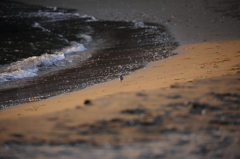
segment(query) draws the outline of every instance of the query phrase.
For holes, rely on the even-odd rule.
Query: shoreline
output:
[[[225,17],[224,14],[224,9],[229,9],[231,3],[225,6],[220,3],[216,3],[213,1],[207,2],[184,0],[184,2],[179,2],[171,1],[167,2],[163,1],[149,2],[135,0],[131,2],[120,2],[116,0],[111,2],[105,1],[94,0],[90,2],[76,2],[75,0],[71,0],[67,3],[64,1],[51,1],[43,0],[39,1],[21,0],[16,0],[24,3],[36,5],[53,6],[76,9],[76,12],[82,15],[87,14],[100,19],[115,20],[126,20],[147,21],[163,24],[167,27],[169,32],[175,37],[177,42],[181,45],[175,50],[173,52],[184,54],[185,51],[189,52],[189,50],[196,51],[193,49],[184,50],[184,47],[194,47],[199,44],[205,44],[217,43],[225,45],[230,41],[238,41],[240,38],[240,30],[238,28],[240,21],[231,16]],[[123,91],[129,92],[129,90],[118,87],[119,91],[110,91],[109,93],[91,90],[94,88],[101,89],[101,85],[105,86],[110,82],[118,81],[116,80],[95,85],[82,90],[84,92],[79,103],[75,102],[75,105],[81,105],[85,99],[83,98],[89,98],[89,92],[93,91],[91,99],[95,99],[100,97],[107,96],[110,94]],[[192,74],[188,77],[184,77],[180,74],[169,83],[166,79],[162,79],[164,82],[161,87],[162,88],[168,87],[175,82],[185,82],[208,77],[212,77],[211,69],[206,75],[197,76]],[[132,77],[132,74],[137,74],[142,71],[146,72],[145,68],[147,69],[157,62],[150,62],[146,67],[126,76],[132,79],[126,82],[126,77],[122,83],[123,87],[127,87],[132,80],[136,80],[141,81],[143,75],[139,75],[137,78]],[[63,96],[67,96],[72,95],[72,93],[68,93],[49,98],[48,100],[38,101],[45,107],[45,101],[51,100],[52,101],[60,99]],[[38,104],[33,103],[21,104],[7,109],[1,110],[4,111],[13,108],[27,106],[38,107]],[[135,89],[130,91],[144,90],[143,86],[130,86]],[[218,71],[218,77],[235,71],[226,71],[222,73]],[[146,90],[156,89],[152,86],[146,86]],[[194,59],[186,59],[190,57],[182,57],[187,61],[193,62]],[[56,108],[56,111],[64,109],[64,105],[60,108]],[[170,9],[175,7],[179,9],[175,11]],[[163,60],[159,63],[165,63],[166,59]],[[147,5],[150,9],[144,7],[142,7]],[[219,11],[214,11],[214,9],[219,9]],[[173,78],[174,78],[174,75],[169,74]],[[152,66],[156,68],[161,66]],[[214,71],[218,70],[216,66]],[[203,66],[199,67],[206,67],[202,71],[208,67]],[[17,111],[21,112],[21,108]],[[55,111],[53,109],[49,112]],[[179,72],[176,71],[172,74]],[[167,8],[169,12],[166,12]],[[210,50],[214,52],[214,49]],[[190,54],[185,56],[191,56]],[[185,73],[183,71],[179,73]],[[153,80],[150,77],[149,80]],[[131,85],[135,85],[132,82]],[[156,77],[160,79],[161,77]],[[35,110],[40,110],[36,108]],[[169,71],[173,70],[168,69]]]
[[[124,0],[120,1],[114,0],[95,0],[87,1],[65,0],[57,1],[41,0],[37,1],[21,0],[26,2],[61,7],[77,8],[79,14],[88,14],[100,19],[150,21],[161,24],[165,24],[180,45],[174,52],[179,54],[169,58],[150,63],[144,68],[124,77],[124,81],[115,80],[99,84],[80,91],[64,94],[42,101],[24,104],[0,111],[0,156],[4,158],[63,158],[120,158],[202,158],[206,159],[219,158],[228,158],[232,159],[239,158],[240,135],[240,61],[240,20],[231,15],[231,13],[239,13],[231,7],[232,3],[220,0],[206,1],[193,1],[189,0],[179,1],[154,1]],[[230,11],[230,15],[225,15],[226,11]],[[238,1],[233,1],[238,5]]]
[[[100,84],[78,91],[56,96],[46,100],[19,105],[1,111],[0,120],[33,116],[38,116],[68,109],[74,109],[77,105],[82,107],[85,100],[94,100],[98,98],[105,97],[118,93],[155,90],[170,88],[170,86],[176,83],[181,83],[192,82],[199,79],[221,76],[229,74],[233,74],[240,70],[240,49],[240,41],[232,41],[228,42],[218,42],[183,45],[173,51],[180,54],[158,61],[149,63],[144,69],[141,69],[125,77],[121,83],[118,79]]]
[[[20,41],[26,41],[22,44],[16,39],[7,47],[12,48],[3,55],[0,61],[4,61],[0,68],[0,95],[2,100],[0,100],[0,110],[13,106],[30,102],[28,100],[37,101],[43,100],[57,95],[84,89],[95,84],[105,82],[117,78],[119,74],[126,75],[145,66],[146,62],[157,60],[172,55],[170,52],[178,46],[174,39],[162,24],[137,22],[99,20],[86,16],[82,16],[69,10],[61,10],[56,7],[40,6],[35,6],[3,0],[4,8],[16,7],[5,15],[7,24],[10,28],[16,28],[15,23],[11,23],[8,17],[16,17],[16,23],[22,24],[19,22],[32,24],[28,30],[19,31],[15,34],[9,29],[9,33],[4,34],[4,39],[12,37],[22,37]],[[37,40],[33,44],[39,46],[34,49],[30,46],[28,41],[32,41],[31,34],[35,34],[34,39]],[[19,12],[27,17],[24,18],[14,14]],[[56,36],[50,42],[47,40],[50,35]],[[22,48],[20,52],[15,53],[14,48]],[[26,32],[29,36],[23,37]],[[58,42],[57,38],[63,39]],[[34,25],[37,24],[37,31]],[[62,34],[60,38],[57,34]],[[45,46],[45,42],[50,43]],[[40,16],[44,15],[43,20]],[[25,56],[22,58],[16,56],[18,56]],[[40,18],[34,19],[35,16]],[[41,14],[37,13],[41,10]],[[160,52],[157,51],[161,48]]]

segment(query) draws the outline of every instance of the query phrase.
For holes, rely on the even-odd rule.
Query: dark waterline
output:
[[[78,39],[75,35],[81,33],[86,33],[92,37],[92,42],[86,45],[88,50],[80,54],[83,56],[84,54],[91,55],[90,58],[75,61],[68,66],[62,69],[43,74],[41,75],[40,73],[48,69],[53,69],[55,65],[50,66],[50,68],[41,68],[38,76],[11,81],[0,84],[0,94],[1,98],[0,105],[2,109],[15,105],[25,103],[32,99],[41,100],[64,93],[80,90],[98,83],[105,82],[116,78],[120,75],[126,75],[145,66],[146,63],[162,59],[174,55],[171,51],[177,47],[177,44],[168,32],[164,26],[158,24],[137,22],[119,21],[105,21],[101,20],[95,21],[87,21],[92,18],[80,18],[75,16],[71,16],[64,19],[60,19],[57,17],[52,17],[49,19],[40,20],[42,26],[46,29],[51,30],[51,35],[56,35],[60,34],[69,41],[73,41],[82,42],[82,38]],[[53,41],[48,47],[49,53],[57,48],[62,48],[66,46],[61,41]],[[41,9],[42,11],[44,7],[21,4],[25,6],[25,8],[32,8],[37,11]],[[39,45],[35,55],[40,55],[39,50],[44,50],[46,45]],[[36,38],[37,42],[46,40],[49,35]],[[71,14],[73,10],[64,10],[64,14]],[[8,27],[16,27],[15,22]],[[26,32],[18,31],[20,35]],[[28,48],[26,48],[23,45],[23,51]],[[37,31],[32,30],[32,34]],[[65,43],[67,47],[70,43]],[[24,21],[21,17],[19,20]],[[20,12],[23,12],[20,7]],[[29,57],[33,55],[26,55]],[[21,26],[21,23],[17,24]],[[12,33],[11,29],[9,32]],[[22,39],[27,42],[27,40]]]

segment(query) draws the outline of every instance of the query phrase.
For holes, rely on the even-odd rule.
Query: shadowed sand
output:
[[[17,120],[0,121],[1,131],[1,140],[0,144],[10,145],[17,144],[24,150],[25,145],[34,145],[41,150],[40,145],[44,144],[55,145],[83,145],[95,147],[106,147],[114,151],[118,148],[123,147],[128,147],[128,144],[135,144],[144,145],[144,149],[156,149],[156,146],[162,149],[157,151],[149,152],[151,156],[162,155],[166,158],[180,158],[187,155],[191,158],[195,158],[199,157],[210,158],[214,156],[222,156],[219,158],[235,158],[240,155],[239,151],[239,138],[240,124],[239,119],[240,111],[240,87],[239,83],[240,75],[239,73],[235,75],[211,78],[196,81],[192,83],[184,83],[171,85],[171,89],[165,89],[150,91],[127,93],[121,93],[102,98],[92,101],[85,102],[85,106],[79,106],[59,112],[38,116],[34,116],[26,118],[20,118]],[[131,156],[138,158],[139,152],[135,151],[131,154],[126,154],[127,158]],[[90,151],[83,152],[89,155],[97,155],[96,151]],[[167,153],[170,151],[178,153]],[[38,111],[33,109],[28,111]],[[53,154],[58,152],[53,150]],[[35,153],[40,154],[40,150]],[[79,154],[83,153],[80,149]],[[134,147],[129,148],[134,150]]]
[[[125,77],[123,81],[115,80],[97,85],[83,90],[58,96],[44,101],[34,102],[10,108],[0,112],[0,144],[27,144],[74,145],[78,144],[92,146],[89,150],[81,152],[88,156],[94,155],[97,151],[95,146],[106,147],[115,155],[108,157],[113,158],[120,155],[130,158],[141,158],[142,152],[148,152],[146,158],[197,158],[239,158],[240,141],[239,137],[240,131],[239,123],[240,87],[239,80],[240,60],[239,19],[224,15],[224,12],[213,12],[217,7],[222,8],[221,1],[208,2],[184,0],[180,3],[169,1],[161,1],[161,5],[157,7],[153,2],[149,2],[149,10],[143,6],[146,2],[134,5],[137,16],[143,13],[139,19],[165,23],[181,45],[175,51],[178,55],[159,61],[148,64],[145,68]],[[96,9],[77,11],[96,16],[100,12],[99,17],[104,18],[101,5],[116,7],[114,3],[101,1]],[[120,7],[118,18],[123,20],[128,13],[132,19],[134,9]],[[134,6],[131,2],[120,1],[123,6]],[[116,16],[108,17],[113,10],[107,7],[109,11],[105,18],[111,19]],[[172,10],[172,6],[179,6],[179,10]],[[133,153],[127,153],[126,148],[133,150]],[[145,19],[147,15],[156,19]],[[91,6],[95,6],[90,2],[85,4]],[[115,151],[117,146],[122,151]],[[119,14],[126,10],[125,15]],[[68,151],[74,155],[72,149]],[[139,146],[145,146],[142,150]],[[83,103],[88,100],[87,104]]]

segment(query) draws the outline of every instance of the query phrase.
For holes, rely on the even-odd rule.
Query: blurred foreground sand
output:
[[[156,142],[165,142],[160,151],[151,152],[149,158],[185,158],[239,158],[240,137],[240,107],[240,77],[237,73],[240,69],[240,38],[239,19],[231,15],[226,15],[224,10],[229,10],[227,1],[224,6],[222,1],[191,1],[185,0],[180,2],[168,1],[155,2],[151,1],[142,1],[138,3],[123,1],[113,2],[101,0],[101,1],[77,2],[78,12],[92,15],[102,19],[106,18],[111,20],[115,18],[122,20],[126,18],[147,21],[152,21],[165,24],[181,44],[175,51],[178,55],[159,61],[148,64],[145,68],[125,77],[122,83],[118,80],[107,82],[80,91],[62,95],[43,101],[30,103],[10,108],[0,112],[0,144],[44,144],[57,145],[62,144],[100,146],[109,145],[116,147],[128,144],[148,145],[156,148]],[[140,154],[136,152],[131,154],[133,158],[139,158]],[[90,105],[83,104],[86,99],[90,100]],[[87,8],[81,10],[81,4]],[[118,3],[121,7],[115,9]],[[76,2],[72,0],[69,4]],[[217,7],[220,11],[216,12]]]

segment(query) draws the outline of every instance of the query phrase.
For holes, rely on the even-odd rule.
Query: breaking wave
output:
[[[86,50],[86,48],[81,44],[76,42],[72,42],[72,45],[59,51],[58,51],[54,54],[47,54],[47,53],[40,56],[35,56],[27,58],[23,60],[12,63],[11,65],[3,69],[0,74],[0,82],[3,82],[11,80],[24,78],[28,77],[32,77],[37,75],[37,72],[40,68],[53,65],[57,62],[61,60],[64,60],[68,54],[82,52]]]

